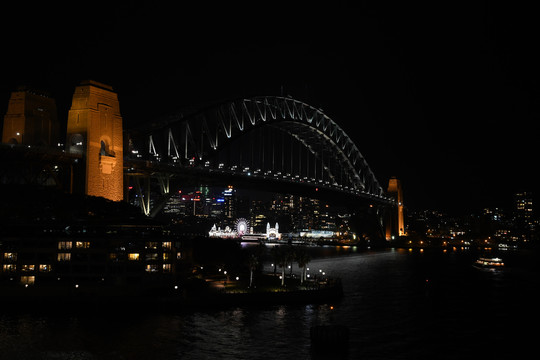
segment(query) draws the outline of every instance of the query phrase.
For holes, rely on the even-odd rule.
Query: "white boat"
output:
[[[504,267],[504,263],[502,259],[497,257],[491,258],[482,258],[484,257],[477,259],[473,265],[475,267],[481,269],[499,269]]]

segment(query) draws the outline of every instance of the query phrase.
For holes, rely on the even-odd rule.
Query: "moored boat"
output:
[[[475,267],[481,269],[500,269],[504,267],[504,263],[502,259],[496,257],[492,258],[488,258],[482,257],[478,259],[477,259],[473,265]]]

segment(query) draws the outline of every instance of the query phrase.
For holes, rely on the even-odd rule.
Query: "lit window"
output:
[[[177,252],[177,259],[182,259],[182,257],[181,252]]]
[[[22,269],[20,269],[24,272],[31,272],[35,270],[35,265],[30,265],[24,264],[23,266],[22,264]]]
[[[90,248],[90,242],[86,241],[77,241],[76,244],[76,248],[81,248],[86,249]]]
[[[165,250],[170,250],[171,248],[171,242],[163,242],[162,244],[162,248]]]
[[[3,267],[3,271],[6,272],[15,272],[16,270],[16,265],[14,264],[4,264]]]
[[[58,253],[57,260],[60,261],[70,261],[71,259],[71,253]]]
[[[146,269],[144,269],[148,272],[153,273],[158,271],[158,266],[154,264],[152,265],[146,265]]]
[[[17,253],[4,253],[4,259],[7,260],[16,261],[17,259]]]
[[[166,261],[170,259],[171,257],[169,253],[163,253],[163,260]]]
[[[33,285],[35,282],[35,276],[21,276],[21,283],[27,285]]]
[[[171,264],[163,264],[163,272],[166,273],[170,273],[171,271]]]
[[[156,242],[146,242],[145,247],[147,249],[157,249],[158,243]]]
[[[42,272],[50,272],[51,270],[51,265],[45,264],[40,264],[39,267],[39,271]]]
[[[158,260],[158,254],[156,253],[149,253],[150,254],[146,254],[145,258],[147,262],[148,261]]]
[[[58,249],[62,250],[71,249],[72,247],[72,242],[70,241],[60,241],[58,244]]]
[[[128,259],[134,261],[139,260],[139,253],[129,253],[128,255]]]

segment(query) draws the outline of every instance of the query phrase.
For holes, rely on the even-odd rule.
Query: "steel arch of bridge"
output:
[[[155,124],[150,131],[146,132],[144,145],[131,143],[128,155],[133,159],[138,157],[158,162],[174,163],[180,166],[217,166],[217,164],[209,165],[219,151],[232,142],[253,130],[265,126],[273,127],[285,132],[301,144],[317,159],[320,165],[319,172],[326,174],[327,186],[369,197],[384,198],[384,192],[357,146],[339,125],[321,111],[303,102],[291,98],[275,97],[256,97],[248,99],[240,99],[220,104],[203,110],[188,116],[176,116]]]

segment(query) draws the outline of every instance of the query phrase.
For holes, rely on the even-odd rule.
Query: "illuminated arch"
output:
[[[346,176],[349,190],[375,196],[383,196],[384,192],[364,158],[353,141],[338,124],[320,110],[295,99],[283,97],[255,97],[248,99],[240,99],[213,106],[187,116],[174,116],[153,125],[148,141],[147,152],[157,160],[169,159],[175,161],[196,161],[203,162],[235,140],[255,129],[266,127],[278,128],[294,138],[323,163],[323,169],[334,184],[339,185],[339,179]],[[160,137],[155,134],[162,130]]]

